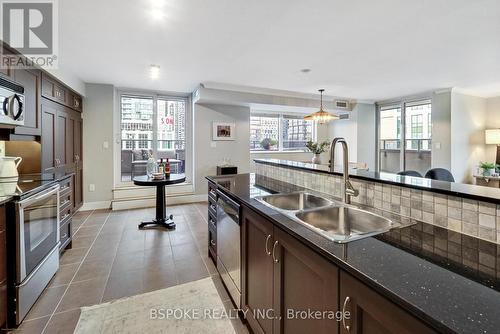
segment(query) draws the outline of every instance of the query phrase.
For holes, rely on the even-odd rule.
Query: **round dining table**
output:
[[[175,224],[173,221],[173,215],[166,216],[166,195],[165,186],[185,182],[185,174],[170,174],[170,176],[162,179],[154,179],[146,175],[133,177],[133,184],[140,186],[152,186],[156,187],[156,217],[151,221],[142,222],[138,225],[139,229],[143,229],[145,227],[150,225],[163,227],[167,229],[175,229]]]

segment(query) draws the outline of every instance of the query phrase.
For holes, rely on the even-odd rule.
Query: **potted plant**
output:
[[[261,142],[261,146],[266,150],[269,150],[278,143],[277,142],[275,139],[269,138],[264,138]]]
[[[310,140],[306,143],[306,147],[313,153],[312,162],[312,163],[317,164],[321,164],[321,159],[320,154],[324,153],[329,147],[331,143],[327,140],[326,140],[320,143],[321,142],[314,142]]]
[[[494,174],[495,174],[496,163],[481,162],[480,163],[480,167],[482,170],[483,177],[484,176],[490,176]]]

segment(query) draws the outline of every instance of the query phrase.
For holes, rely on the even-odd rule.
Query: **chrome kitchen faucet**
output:
[[[345,139],[340,137],[338,137],[333,139],[330,150],[330,171],[334,173],[335,153],[335,147],[337,143],[341,143],[343,150],[343,181],[344,185],[343,190],[343,199],[344,203],[349,204],[351,203],[351,196],[358,197],[359,191],[355,189],[352,185],[349,180],[349,168],[348,151],[348,147],[347,143]]]

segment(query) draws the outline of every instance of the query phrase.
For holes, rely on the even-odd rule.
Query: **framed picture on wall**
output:
[[[219,122],[213,122],[213,126],[212,139],[214,141],[231,141],[235,140],[235,123]]]

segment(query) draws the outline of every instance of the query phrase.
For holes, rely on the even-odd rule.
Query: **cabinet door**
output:
[[[66,172],[72,172],[72,173],[76,172],[76,164],[75,141],[75,136],[77,124],[77,121],[73,111],[68,111],[67,115],[66,124],[66,132],[65,153],[67,158],[66,165]]]
[[[340,303],[345,306],[345,310],[350,312],[350,319],[341,324],[341,333],[350,334],[387,334],[391,333],[396,334],[418,334],[437,333],[399,307],[345,272],[341,271],[340,276]]]
[[[242,215],[242,224],[243,228],[242,239],[243,277],[242,298],[242,308],[247,311],[246,316],[248,322],[254,333],[272,333],[273,327],[273,319],[267,315],[272,315],[273,305],[273,262],[271,256],[271,251],[273,243],[273,225],[264,218],[243,206]],[[269,309],[271,313],[266,313]]]
[[[15,70],[15,81],[22,85],[25,89],[24,116],[24,126],[19,126],[14,129],[15,134],[39,136],[41,133],[41,124],[40,101],[40,80],[41,72],[38,70]]]
[[[55,173],[57,163],[56,162],[56,129],[57,117],[58,113],[56,109],[50,104],[42,103],[42,134],[41,138],[42,156],[42,169],[43,173]]]
[[[75,163],[75,181],[74,185],[75,193],[75,207],[78,208],[83,204],[83,162],[82,141],[83,125],[83,121],[80,113],[74,113],[76,116],[75,120],[74,137],[73,141],[74,145]]]
[[[339,333],[339,324],[335,317],[338,307],[338,268],[333,264],[301,243],[290,235],[275,227],[273,233],[278,246],[274,248],[273,259],[275,263],[274,272],[274,306],[277,313],[274,329],[274,333],[298,334],[302,333],[327,334]],[[308,315],[308,311],[314,312],[319,311],[323,314],[316,319]]]
[[[68,138],[69,117],[62,106],[58,109],[56,121],[55,149],[57,161],[57,169],[60,174],[64,174],[66,169],[66,165],[71,161],[71,158],[67,156],[67,150],[66,150]]]

